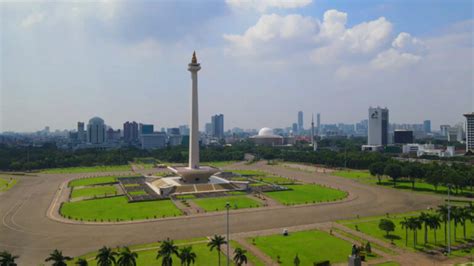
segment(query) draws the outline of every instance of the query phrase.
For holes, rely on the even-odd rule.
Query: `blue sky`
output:
[[[77,121],[85,121],[94,116],[100,116],[112,127],[119,128],[124,121],[131,120],[154,124],[159,128],[187,124],[189,119],[190,81],[186,66],[194,49],[203,66],[200,72],[200,121],[203,126],[215,112],[225,114],[225,128],[288,127],[295,121],[297,111],[303,110],[308,125],[311,112],[321,113],[323,123],[347,122],[353,123],[366,118],[368,106],[387,106],[390,110],[391,122],[419,123],[430,118],[435,126],[463,121],[462,113],[474,111],[473,44],[474,23],[472,1],[409,1],[237,0],[220,1],[143,1],[53,2],[1,2],[0,49],[1,76],[0,81],[0,130],[33,131],[48,125],[54,129],[74,128]]]

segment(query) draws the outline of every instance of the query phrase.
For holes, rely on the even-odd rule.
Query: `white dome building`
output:
[[[283,137],[278,135],[274,135],[273,129],[267,127],[263,127],[265,128],[260,129],[258,135],[252,136],[251,135],[250,140],[254,142],[257,145],[273,146],[278,145],[283,145]]]

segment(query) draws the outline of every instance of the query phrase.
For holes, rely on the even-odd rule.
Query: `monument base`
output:
[[[348,262],[348,266],[359,266],[363,265],[361,263],[361,258],[357,256],[351,255],[350,257],[349,255]]]
[[[183,167],[178,166],[176,167],[169,167],[167,168],[178,175],[182,178],[181,181],[185,183],[205,183],[209,182],[209,178],[216,173],[220,171],[218,168],[216,168],[209,166],[200,166],[199,168],[195,168]]]

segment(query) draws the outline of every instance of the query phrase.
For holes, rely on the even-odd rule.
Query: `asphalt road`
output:
[[[167,219],[150,222],[114,225],[86,225],[61,223],[48,218],[46,214],[61,183],[68,178],[81,175],[65,174],[42,174],[37,176],[21,176],[18,184],[7,192],[0,194],[0,216],[2,220],[0,227],[0,250],[5,249],[20,257],[18,265],[37,265],[43,262],[50,252],[56,248],[62,250],[65,255],[77,256],[106,245],[112,247],[158,241],[166,238],[181,239],[225,233],[225,212]],[[315,182],[344,190],[350,193],[349,199],[341,202],[289,207],[251,209],[231,212],[230,219],[231,233],[238,233],[308,224],[353,218],[358,215],[363,216],[378,215],[424,209],[441,203],[443,199],[438,196],[401,191],[387,188],[364,185],[348,179],[321,174],[305,172],[278,166],[270,166],[261,163],[249,166],[241,164],[235,167],[250,169],[260,169],[308,182]]]

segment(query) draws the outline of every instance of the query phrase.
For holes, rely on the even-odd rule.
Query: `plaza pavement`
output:
[[[17,185],[5,193],[0,193],[0,250],[5,249],[14,254],[20,256],[19,265],[37,265],[43,262],[50,252],[56,248],[62,250],[67,256],[77,256],[98,249],[104,245],[112,247],[153,242],[167,238],[182,239],[225,233],[225,212],[201,214],[154,221],[109,225],[71,224],[53,220],[48,217],[47,213],[60,185],[67,179],[90,175],[101,176],[108,173],[93,174],[37,174],[37,176],[19,176]],[[278,166],[270,166],[263,163],[247,165],[240,163],[227,168],[264,170],[283,176],[294,178],[304,182],[318,183],[347,191],[351,199],[329,204],[293,206],[289,207],[249,209],[244,211],[235,211],[230,213],[230,227],[233,234],[287,227],[307,225],[363,216],[379,215],[425,209],[441,204],[444,200],[440,196],[402,191],[362,184],[351,180],[320,173],[314,173]],[[116,172],[111,174],[117,175],[125,173]]]

